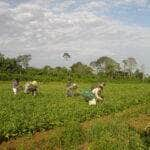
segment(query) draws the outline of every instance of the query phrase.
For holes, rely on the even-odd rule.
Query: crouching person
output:
[[[101,84],[99,84],[92,88],[92,89],[84,91],[82,94],[83,98],[84,97],[87,101],[88,99],[89,105],[96,105],[97,103],[97,101],[102,101],[103,99],[101,96],[101,94],[103,90],[103,87],[106,85],[103,83]]]
[[[78,88],[77,84],[73,83],[69,81],[67,84],[66,96],[69,97],[77,96],[78,92],[77,94],[77,88]]]
[[[37,81],[33,81],[31,82],[27,82],[25,85],[24,93],[28,94],[32,93],[31,94],[35,96],[37,94],[38,90],[38,85]]]

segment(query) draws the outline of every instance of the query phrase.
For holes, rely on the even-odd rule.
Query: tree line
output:
[[[70,68],[64,67],[56,67],[54,68],[48,65],[44,66],[43,68],[39,68],[31,67],[29,63],[33,56],[29,55],[21,55],[15,58],[10,58],[0,53],[0,80],[10,80],[14,78],[19,78],[22,80],[32,80],[34,79],[42,81],[59,81],[71,79],[78,80],[96,81],[97,80],[144,80],[144,66],[139,67],[137,62],[135,58],[131,57],[125,59],[120,63],[119,63],[115,60],[112,58],[107,56],[103,56],[93,61],[88,65],[81,62],[74,63]],[[64,60],[68,62],[71,57],[69,53],[64,53],[63,56]]]

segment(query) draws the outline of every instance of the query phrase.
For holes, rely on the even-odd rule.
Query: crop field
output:
[[[142,139],[142,135],[147,124],[150,124],[150,84],[143,83],[139,84],[138,83],[130,84],[119,84],[107,83],[103,93],[104,101],[99,103],[95,106],[89,106],[82,96],[78,96],[71,98],[66,97],[65,93],[66,87],[65,83],[61,82],[41,83],[39,85],[39,94],[35,96],[29,95],[25,95],[24,93],[20,93],[17,95],[13,95],[11,89],[11,82],[0,82],[0,142],[1,144],[0,149],[4,148],[5,150],[6,143],[17,138],[22,138],[27,137],[31,138],[38,133],[43,134],[47,133],[48,137],[37,142],[31,139],[28,149],[83,149],[99,150],[116,149],[120,150],[123,149],[131,149],[135,150],[142,149],[150,149],[150,136],[148,132]],[[79,87],[79,92],[90,88],[93,83],[78,83]],[[20,143],[14,148],[19,149],[27,149],[27,147],[22,143]],[[5,144],[4,141],[7,141]]]

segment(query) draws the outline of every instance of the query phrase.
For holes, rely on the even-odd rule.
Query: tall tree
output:
[[[123,65],[123,71],[126,72],[127,64],[127,60],[124,60],[122,61]]]
[[[110,73],[114,72],[119,70],[120,68],[119,64],[113,59],[109,57],[105,56],[102,56],[104,57],[100,57],[97,61],[96,60],[97,64],[102,71],[109,74]]]
[[[66,52],[63,54],[63,58],[67,61],[71,58],[70,54]]]
[[[125,79],[127,70],[128,61],[127,60],[123,60],[122,62],[123,66],[123,73],[125,75],[123,75]]]
[[[123,60],[123,62],[125,67],[126,73],[127,71],[130,75],[131,77],[132,75],[136,69],[137,65],[137,62],[135,58],[131,57],[130,57],[125,60]]]
[[[21,55],[17,57],[17,60],[18,64],[19,64],[25,69],[29,67],[29,62],[31,59],[31,55]]]
[[[137,62],[135,58],[131,57],[130,57],[126,60],[128,60],[128,66],[131,73],[133,73],[136,68],[137,64]]]
[[[145,66],[146,65],[142,64],[140,69],[142,74],[142,80],[144,80],[145,76]]]
[[[67,62],[71,57],[72,56],[68,53],[66,51],[63,55],[63,57],[66,61]],[[68,70],[68,74],[67,72],[68,76],[68,80],[71,80],[71,73],[69,69]],[[67,67],[67,64],[66,65]]]
[[[5,73],[3,72],[8,73],[17,73],[21,71],[22,69],[22,67],[18,64],[17,63],[16,59],[14,58],[7,58],[2,54],[0,52],[0,72]]]
[[[107,56],[102,56],[104,57],[101,57],[95,61],[91,62],[90,65],[96,67],[98,71],[105,73],[109,76],[112,77],[116,72],[120,70],[120,64],[118,63],[113,59]]]
[[[0,54],[0,58],[4,58],[4,56],[1,52]]]
[[[2,67],[5,59],[4,55],[0,53],[0,67],[2,70],[1,66]]]
[[[92,61],[90,64],[91,67],[96,74],[99,72],[99,68],[96,61]]]
[[[82,75],[91,74],[92,74],[92,68],[88,66],[81,63],[82,62],[78,62],[74,64],[71,66],[71,69],[74,74],[75,73]]]

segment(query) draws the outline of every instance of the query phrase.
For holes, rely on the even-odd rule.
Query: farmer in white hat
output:
[[[27,82],[25,85],[24,93],[29,94],[30,93],[35,96],[37,93],[38,89],[38,85],[37,81],[33,81],[31,82]]]
[[[76,96],[77,92],[77,89],[78,87],[76,83],[72,83],[70,80],[67,84],[67,88],[66,93],[67,97],[69,97]]]

